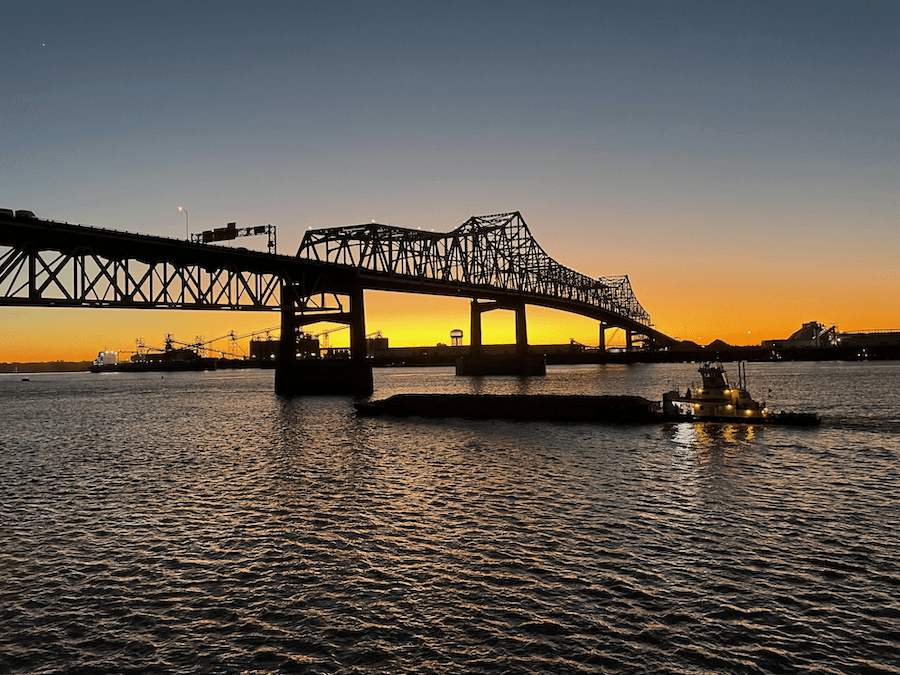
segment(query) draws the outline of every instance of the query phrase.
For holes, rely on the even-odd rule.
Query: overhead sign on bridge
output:
[[[200,235],[202,243],[208,243],[218,241],[223,241],[236,239],[238,234],[235,222],[229,223],[223,228],[218,228],[211,230],[203,231]]]
[[[209,243],[232,240],[243,236],[268,235],[268,248],[270,253],[276,253],[276,227],[270,224],[254,226],[243,228],[238,228],[235,222],[227,224],[224,228],[218,228],[211,230],[207,230],[197,234],[191,235],[191,240],[196,243]]]

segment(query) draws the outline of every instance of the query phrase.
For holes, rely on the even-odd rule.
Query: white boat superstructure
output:
[[[699,368],[702,380],[701,386],[692,391],[689,387],[683,395],[676,391],[671,391],[663,394],[663,419],[711,422],[804,425],[818,425],[821,421],[815,414],[783,412],[773,413],[768,410],[765,404],[761,404],[752,399],[746,388],[746,363],[738,362],[738,385],[729,384],[726,372],[720,363],[703,363]]]
[[[729,384],[726,372],[720,363],[703,363],[699,369],[702,380],[701,386],[692,391],[689,387],[683,396],[678,391],[669,392],[663,396],[666,413],[695,419],[714,420],[753,420],[767,417],[768,411],[764,404],[757,403],[745,388],[746,375],[745,364],[741,362],[738,366],[738,385]]]

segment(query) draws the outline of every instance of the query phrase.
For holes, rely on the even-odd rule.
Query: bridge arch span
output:
[[[483,216],[473,216],[454,230],[444,233],[372,223],[307,231],[296,256],[306,260],[356,268],[361,283],[366,289],[418,293],[487,300],[501,303],[530,304],[582,315],[608,325],[622,328],[661,344],[671,343],[671,339],[652,328],[649,315],[637,299],[627,276],[607,276],[594,279],[564,266],[550,257],[534,238],[519,211]]]

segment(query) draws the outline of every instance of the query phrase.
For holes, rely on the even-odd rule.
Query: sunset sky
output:
[[[185,236],[185,206],[193,233],[237,221],[238,225],[276,224],[280,253],[295,253],[305,229],[372,222],[449,231],[471,216],[519,210],[545,251],[561,263],[591,276],[626,274],[658,331],[705,344],[717,338],[739,345],[786,337],[806,321],[817,320],[849,331],[900,327],[900,170],[900,3],[889,0],[730,3],[718,1],[469,1],[45,2],[34,0],[4,4],[4,51],[0,67],[0,208],[30,209],[43,218],[177,238]],[[136,337],[160,346],[167,332],[184,341],[277,326],[277,314],[0,308],[0,361],[91,359],[102,349],[133,349]],[[448,342],[451,328],[468,329],[468,303],[426,297],[369,293],[367,297],[367,331],[381,330],[394,346]],[[530,343],[597,342],[596,322],[529,307]],[[512,341],[515,329],[512,313],[486,317],[486,342]],[[266,249],[262,238],[240,240],[240,245]]]

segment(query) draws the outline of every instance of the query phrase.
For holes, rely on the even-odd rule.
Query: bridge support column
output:
[[[364,306],[362,286],[355,286],[341,294],[349,296],[349,311],[338,314],[319,312],[297,316],[298,308],[302,313],[305,308],[305,300],[298,301],[291,289],[282,293],[282,336],[275,376],[276,393],[287,396],[297,395],[366,394],[373,392],[372,366],[367,359],[366,351]],[[297,358],[298,327],[320,321],[330,321],[350,324],[351,358]]]
[[[607,326],[604,322],[599,322],[599,332],[598,347],[601,352],[606,352],[606,343],[605,334]]]
[[[279,349],[276,367],[276,391],[278,387],[278,371],[290,366],[296,359],[297,331],[298,327],[296,319],[296,299],[291,289],[285,285],[282,290],[281,321]]]
[[[634,334],[632,330],[625,330],[626,340],[626,352],[631,352],[633,348],[633,336]]]
[[[351,290],[350,297],[350,341],[351,359],[355,362],[360,363],[364,363],[367,358],[365,323],[364,300],[363,288],[359,286]],[[369,368],[369,377],[371,381],[371,368]]]
[[[482,341],[481,324],[481,314],[482,312],[481,305],[476,299],[472,299],[470,309],[470,346],[469,353],[470,359],[475,359],[480,358],[481,354]]]
[[[518,357],[523,358],[527,357],[528,353],[527,328],[525,308],[525,303],[520,303],[515,306],[516,318],[516,353]]]
[[[525,302],[479,302],[474,298],[471,303],[470,347],[468,356],[457,361],[456,368],[457,375],[543,375],[547,372],[544,356],[529,356],[528,347]],[[485,356],[482,347],[481,314],[495,309],[506,309],[514,311],[516,316],[516,351],[514,356]]]
[[[482,349],[481,314],[495,309],[509,309],[514,311],[516,315],[515,333],[516,337],[516,356],[526,356],[528,352],[527,325],[525,303],[510,304],[493,302],[487,303],[480,303],[476,300],[472,300],[471,304],[470,339],[470,355],[480,356]]]

